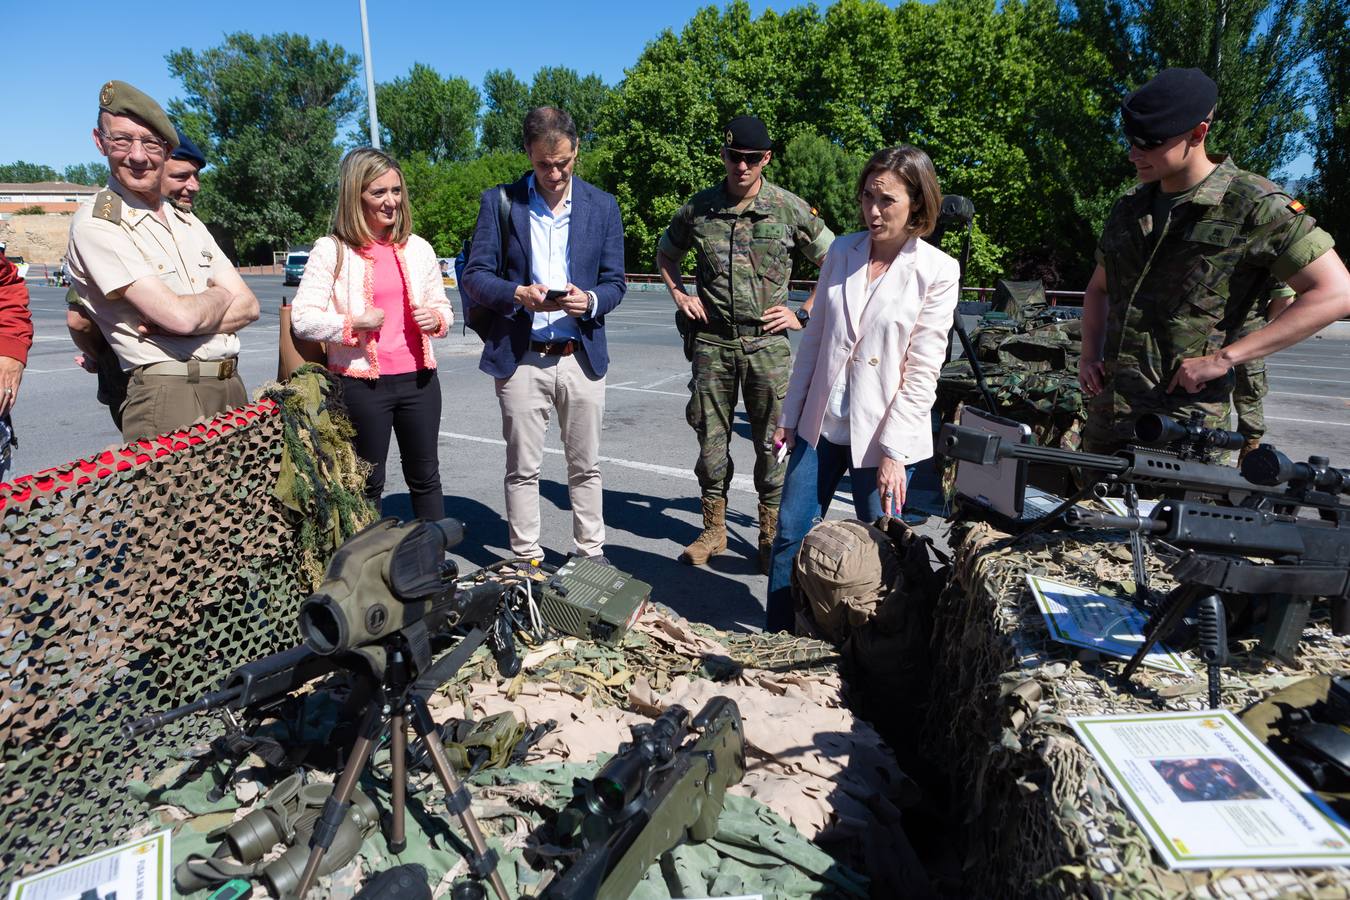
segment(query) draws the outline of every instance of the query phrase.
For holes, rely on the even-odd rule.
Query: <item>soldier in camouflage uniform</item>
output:
[[[763,168],[772,159],[771,141],[763,122],[752,116],[738,116],[727,125],[722,155],[728,177],[722,182],[697,194],[680,209],[661,239],[656,263],[676,304],[697,331],[692,358],[693,371],[687,419],[698,435],[700,449],[695,471],[701,488],[704,531],[681,553],[681,559],[698,566],[726,549],[725,512],[733,468],[728,447],[738,392],[743,395],[756,455],[754,481],[759,497],[759,552],[761,572],[765,570],[776,527],[785,469],[770,441],[787,387],[791,366],[787,331],[800,329],[808,317],[812,297],[796,316],[786,306],[793,249],[819,265],[834,237],[813,208],[797,196],[763,179]],[[679,263],[693,249],[698,296],[685,293]]]
[[[1265,178],[1238,169],[1228,157],[1206,155],[1205,139],[1218,95],[1214,82],[1197,69],[1167,69],[1122,102],[1122,120],[1140,183],[1117,202],[1105,226],[1097,252],[1098,264],[1085,295],[1079,381],[1090,398],[1082,448],[1091,452],[1113,452],[1131,440],[1137,416],[1154,411],[1183,420],[1199,410],[1210,427],[1228,427],[1235,367],[1259,359],[1303,339],[1350,312],[1350,276],[1332,248],[1334,242],[1298,203]],[[1278,319],[1242,337],[1243,327],[1272,278],[1288,283],[1298,297]]]
[[[1236,429],[1245,439],[1238,461],[1249,452],[1259,446],[1266,431],[1263,404],[1268,388],[1265,359],[1259,358],[1237,365],[1234,370],[1235,382],[1232,401],[1236,415]],[[1294,292],[1283,282],[1272,282],[1271,287],[1258,303],[1238,337],[1243,337],[1261,328],[1263,324],[1276,318],[1294,298]]]

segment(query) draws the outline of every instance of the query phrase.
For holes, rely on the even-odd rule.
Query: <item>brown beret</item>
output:
[[[139,118],[168,144],[171,150],[178,147],[179,141],[176,129],[163,109],[154,99],[128,83],[118,80],[110,80],[102,86],[99,96],[99,109],[114,115],[125,115]]]

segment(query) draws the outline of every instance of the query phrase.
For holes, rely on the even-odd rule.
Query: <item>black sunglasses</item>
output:
[[[744,162],[747,166],[752,167],[757,166],[764,158],[767,152],[763,151],[748,152],[735,150],[728,148],[722,148],[728,161],[734,164],[740,162]]]
[[[1127,133],[1125,135],[1126,140],[1134,147],[1146,151],[1153,150],[1163,145],[1167,139],[1148,139]]]

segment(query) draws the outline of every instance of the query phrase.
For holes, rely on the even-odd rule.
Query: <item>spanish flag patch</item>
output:
[[[818,211],[816,207],[811,207],[810,213],[814,217],[818,217],[819,215]]]
[[[1287,208],[1292,212],[1296,214],[1300,214],[1306,211],[1306,209],[1304,205],[1296,199],[1294,199],[1288,204]]]

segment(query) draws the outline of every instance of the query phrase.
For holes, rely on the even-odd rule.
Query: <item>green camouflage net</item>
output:
[[[1088,545],[1050,535],[1009,551],[1004,535],[985,524],[954,525],[955,576],[938,604],[932,646],[943,650],[935,655],[934,695],[922,736],[926,755],[942,761],[951,781],[952,807],[960,812],[967,865],[962,893],[969,896],[1080,896],[1197,897],[1350,896],[1350,874],[1343,869],[1170,871],[1158,862],[1147,839],[1066,722],[1068,716],[1207,708],[1205,668],[1190,654],[1191,678],[1143,668],[1132,690],[1118,689],[1121,662],[1051,641],[1024,581],[1029,573],[1083,585],[1101,585],[1127,592],[1132,590],[1129,546],[1106,541]],[[1235,711],[1309,674],[1344,671],[1350,640],[1331,634],[1324,621],[1315,621],[1304,635],[1297,671],[1256,655],[1253,640],[1236,647],[1223,674],[1223,707]],[[1152,586],[1165,591],[1172,584],[1150,559]]]
[[[178,705],[216,688],[224,675],[242,663],[294,645],[297,604],[314,586],[315,562],[330,554],[334,542],[372,516],[358,498],[363,479],[338,416],[329,414],[328,376],[310,371],[287,387],[271,386],[258,401],[204,423],[0,485],[0,524],[5,548],[0,568],[0,662],[7,676],[0,684],[0,802],[6,827],[0,835],[0,869],[9,879],[112,844],[145,812],[127,791],[127,781],[144,779],[212,722],[190,721],[129,743],[118,732],[126,719]],[[285,501],[275,491],[281,481],[292,486]]]

